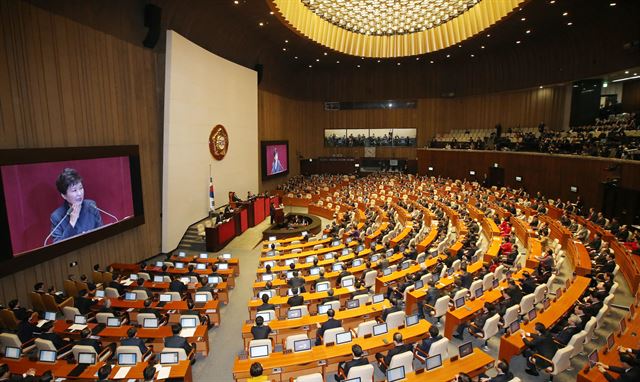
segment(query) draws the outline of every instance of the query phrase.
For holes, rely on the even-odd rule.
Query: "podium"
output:
[[[282,207],[278,208],[276,208],[275,211],[274,216],[275,224],[283,224],[285,219],[284,212],[284,208]]]

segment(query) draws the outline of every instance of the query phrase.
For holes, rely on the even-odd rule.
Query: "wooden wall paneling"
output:
[[[90,273],[93,264],[98,263],[103,267],[115,261],[135,262],[159,253],[160,247],[161,163],[161,137],[163,73],[156,53],[137,45],[119,39],[22,1],[0,0],[0,81],[4,86],[0,87],[0,129],[2,133],[1,148],[20,148],[139,144],[144,208],[146,224],[120,234],[0,279],[0,300],[4,302],[17,297],[28,305],[28,293],[38,280],[62,289],[62,280],[69,274]],[[78,261],[78,268],[68,268],[71,261]]]
[[[622,112],[633,112],[637,113],[640,109],[640,80],[632,80],[623,82],[622,103]]]

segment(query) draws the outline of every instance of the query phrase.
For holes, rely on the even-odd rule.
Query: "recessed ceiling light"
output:
[[[527,18],[523,17],[522,16],[521,21],[526,21],[526,19]]]
[[[543,89],[543,86],[539,86],[539,89]]]
[[[431,59],[430,64],[433,64],[435,62],[432,60]]]
[[[382,60],[377,60],[377,63],[380,63],[381,61]]]
[[[555,0],[550,0],[549,4],[550,3],[551,4],[555,4]]]
[[[335,62],[338,64],[341,62],[338,60]]]
[[[486,37],[491,37],[491,34],[487,34]]]
[[[450,58],[450,54],[447,54],[446,57],[449,58]]]
[[[524,33],[529,34],[531,33],[531,30],[525,30],[527,31]]]
[[[476,56],[474,54],[470,54],[470,58],[471,56],[472,58]]]
[[[616,6],[616,3],[614,2],[612,2],[609,4],[611,7]]]
[[[629,74],[629,71],[628,70],[623,73],[628,74]]]
[[[274,15],[274,12],[272,11],[271,10],[270,15]]]
[[[259,22],[258,24],[260,27],[264,26],[264,23],[263,22]]]
[[[420,59],[420,57],[416,57],[416,61],[419,61]]]
[[[238,5],[240,3],[238,2],[240,1],[236,0],[234,2],[235,5]]]
[[[320,61],[317,57],[316,60],[316,62],[319,62]]]
[[[361,60],[364,60],[366,58],[362,57],[361,56]]]
[[[307,66],[310,68],[312,68],[312,65],[310,64]]]
[[[568,14],[568,12],[565,12],[561,15],[563,16],[567,16]]]
[[[402,64],[399,62],[397,62],[397,65],[400,66]]]
[[[359,64],[358,63],[357,68],[360,68],[362,66]]]
[[[462,48],[462,45],[459,44],[458,47],[461,48]]]
[[[290,42],[288,40],[284,40],[285,44],[286,43]]]
[[[326,52],[323,53],[325,57],[326,56],[329,54]]]
[[[298,59],[298,56],[295,56],[294,59]]]
[[[285,47],[283,47],[282,50],[285,51],[288,49]]]
[[[518,40],[517,39],[516,44],[520,44],[521,42],[522,41]]]
[[[485,46],[483,45],[482,44],[481,49],[485,49]]]
[[[568,26],[572,26],[574,24],[572,22],[568,22],[567,24]]]
[[[637,73],[633,73],[633,76],[637,76]]]

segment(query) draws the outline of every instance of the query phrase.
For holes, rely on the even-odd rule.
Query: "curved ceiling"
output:
[[[525,0],[340,0],[268,0],[270,5],[286,25],[307,38],[335,51],[354,56],[377,58],[388,58],[414,56],[437,51],[459,43],[476,35],[498,22],[523,4]]]

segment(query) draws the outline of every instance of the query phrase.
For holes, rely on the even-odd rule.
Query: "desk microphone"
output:
[[[43,243],[43,246],[45,246],[47,241],[52,235],[55,231],[62,223],[65,219],[65,218],[71,214],[73,210],[73,207],[70,207],[66,212],[62,219],[59,222],[51,231],[47,237],[45,239]]]
[[[117,217],[110,213],[104,210],[96,206],[98,205],[93,204],[93,208],[94,206],[98,211],[103,213],[114,219],[115,219],[116,222],[118,222],[120,221]]]

